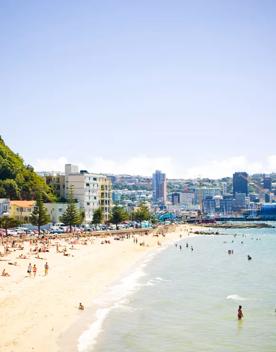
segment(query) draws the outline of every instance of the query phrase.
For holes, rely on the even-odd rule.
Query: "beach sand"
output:
[[[35,258],[37,254],[30,253],[30,244],[26,240],[23,250],[16,249],[6,256],[0,258],[0,274],[4,268],[11,275],[8,277],[0,276],[0,305],[1,309],[0,326],[0,352],[7,352],[48,352],[63,351],[59,340],[82,316],[85,312],[79,310],[78,306],[81,301],[86,310],[93,305],[93,299],[100,296],[110,284],[117,280],[148,253],[159,248],[158,241],[164,246],[168,242],[179,239],[180,235],[187,236],[190,226],[182,225],[177,227],[171,227],[165,237],[161,235],[156,236],[156,230],[147,236],[135,235],[139,243],[134,243],[133,237],[117,240],[112,237],[88,239],[85,245],[85,238],[75,239],[50,240],[49,252],[39,254],[43,259]],[[29,277],[27,273],[28,263],[37,264],[37,275]],[[44,266],[47,260],[49,264],[49,273],[45,277]],[[20,254],[27,255],[30,259],[16,259]],[[68,256],[63,255],[62,250],[66,247]],[[57,253],[56,246],[58,242],[61,253]],[[105,239],[110,240],[110,244],[104,243]],[[140,246],[139,242],[145,242],[145,246]],[[7,263],[17,262],[16,266]],[[36,244],[32,244],[31,249],[35,248]],[[0,246],[2,254],[4,249]],[[74,249],[70,249],[73,243]]]

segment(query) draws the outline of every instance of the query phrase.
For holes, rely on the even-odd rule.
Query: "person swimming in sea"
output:
[[[238,312],[237,314],[238,320],[242,320],[243,316],[242,307],[243,306],[239,305]]]

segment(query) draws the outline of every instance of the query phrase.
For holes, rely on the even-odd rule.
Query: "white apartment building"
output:
[[[74,197],[79,203],[80,209],[84,210],[85,214],[85,222],[90,223],[93,219],[93,215],[95,210],[100,207],[102,208],[104,215],[104,220],[106,221],[109,219],[112,202],[112,185],[110,180],[107,176],[91,173],[89,173],[85,170],[78,172],[78,168],[74,165],[66,164],[65,169],[66,195],[72,186],[73,189]]]
[[[0,218],[2,215],[6,215],[9,214],[10,208],[10,200],[5,198],[0,198]]]
[[[50,217],[52,223],[57,223],[61,222],[60,217],[64,214],[67,209],[68,205],[67,203],[44,203],[44,205],[46,208]],[[76,207],[79,208],[79,205],[80,204],[76,203]]]

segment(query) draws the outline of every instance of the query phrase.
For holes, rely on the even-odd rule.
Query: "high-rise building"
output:
[[[271,191],[272,187],[272,180],[270,176],[265,176],[263,180],[263,188],[267,190]]]
[[[235,172],[233,176],[233,192],[234,198],[237,193],[242,194],[248,195],[248,174],[245,172]]]
[[[161,172],[162,171],[157,170],[153,175],[152,178],[153,198],[153,203],[163,205],[167,204],[166,203],[167,193],[167,189],[166,174]]]

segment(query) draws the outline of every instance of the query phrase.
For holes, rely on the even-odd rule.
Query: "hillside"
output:
[[[23,159],[19,155],[14,153],[4,142],[0,136],[0,198],[9,198],[13,200],[21,199],[28,200],[35,199],[35,194],[41,191],[44,201],[52,201],[56,199],[52,191],[42,178],[36,174],[30,165],[25,165]]]

